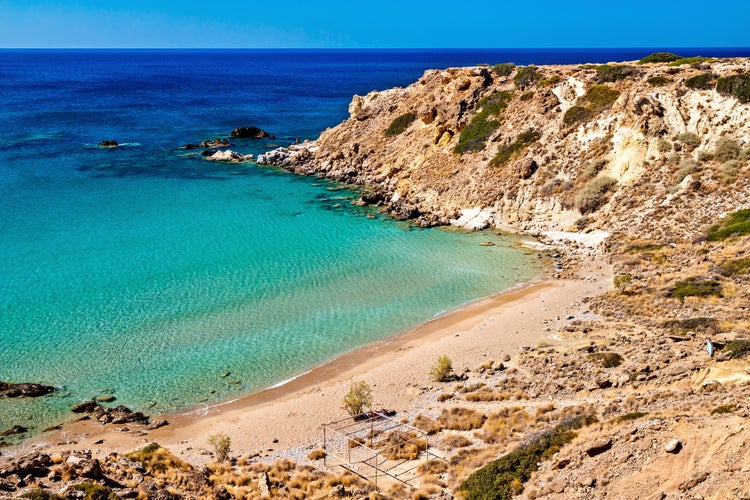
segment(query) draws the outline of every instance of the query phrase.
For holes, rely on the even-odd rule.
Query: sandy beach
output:
[[[437,385],[427,374],[439,355],[449,355],[458,374],[490,360],[503,360],[510,356],[509,366],[521,347],[537,345],[560,325],[587,312],[585,299],[611,287],[611,270],[597,259],[583,264],[577,277],[569,279],[543,279],[467,305],[392,338],[352,351],[310,371],[285,384],[217,405],[196,407],[164,417],[171,423],[166,427],[146,432],[134,426],[113,425],[103,426],[96,422],[85,421],[66,424],[62,430],[26,445],[54,450],[75,448],[92,450],[94,456],[102,457],[112,452],[127,452],[153,442],[159,443],[189,462],[198,464],[210,461],[208,436],[222,432],[231,437],[232,456],[254,456],[274,458],[282,455],[303,460],[309,450],[319,447],[322,441],[321,424],[347,416],[340,403],[352,380],[365,380],[373,387],[374,407],[397,410],[399,419],[411,417],[434,402],[422,395]]]

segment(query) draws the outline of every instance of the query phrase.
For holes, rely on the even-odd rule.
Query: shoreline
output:
[[[360,347],[336,357],[281,384],[204,407],[198,405],[171,413],[152,416],[152,420],[165,417],[170,425],[149,431],[141,431],[138,426],[106,425],[86,420],[64,424],[62,429],[20,445],[17,449],[43,449],[48,452],[74,448],[91,450],[94,456],[103,457],[113,452],[124,453],[156,441],[190,463],[201,464],[211,460],[208,436],[221,432],[231,437],[233,455],[266,458],[289,456],[298,461],[306,459],[307,452],[319,445],[321,424],[347,416],[341,408],[341,400],[352,380],[365,380],[373,387],[374,407],[385,407],[398,411],[397,418],[412,417],[428,403],[420,397],[437,384],[428,378],[429,368],[438,356],[446,353],[452,360],[456,373],[475,368],[484,361],[492,359],[514,358],[520,347],[534,344],[549,336],[549,323],[563,321],[569,311],[586,306],[581,302],[584,297],[597,294],[611,286],[611,271],[599,257],[582,265],[573,279],[544,278],[522,284],[447,312],[415,327],[380,341]]]

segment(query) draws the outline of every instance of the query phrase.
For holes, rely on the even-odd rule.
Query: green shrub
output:
[[[634,73],[634,68],[623,65],[599,65],[597,68],[597,75],[600,83],[609,82],[615,82],[621,80]]]
[[[670,78],[660,75],[652,77],[651,77],[647,79],[647,83],[652,86],[663,86],[673,81]]]
[[[540,462],[551,457],[565,445],[574,439],[577,434],[573,431],[595,422],[595,416],[580,416],[561,423],[551,430],[542,433],[533,438],[528,444],[523,445],[471,474],[458,488],[464,495],[466,500],[508,500],[523,491],[523,485],[537,469]]]
[[[524,87],[529,85],[536,81],[540,80],[542,76],[534,65],[530,66],[524,66],[518,68],[514,77],[514,82],[517,87]]]
[[[743,165],[740,161],[736,160],[729,160],[722,165],[721,170],[721,176],[723,181],[727,182],[731,182],[735,180],[738,176],[741,171]]]
[[[635,412],[631,412],[620,416],[615,419],[616,422],[621,423],[636,420],[645,416],[649,414],[638,411]]]
[[[715,318],[707,317],[694,317],[696,318],[680,319],[676,319],[665,321],[662,325],[663,327],[673,331],[685,333],[690,331],[717,332],[721,329],[719,323]]]
[[[398,135],[405,131],[409,126],[415,120],[417,116],[415,112],[407,112],[394,119],[389,126],[384,132],[385,136],[390,137]]]
[[[70,488],[74,490],[83,492],[85,495],[83,500],[120,500],[120,497],[118,496],[109,488],[99,484],[91,482],[85,482],[83,483],[74,485]]]
[[[659,140],[657,144],[657,148],[659,152],[664,153],[668,152],[672,150],[672,143],[668,140],[663,138]]]
[[[682,57],[672,53],[666,52],[655,52],[643,58],[638,61],[639,64],[654,63],[658,63],[671,62],[677,60],[682,59]]]
[[[731,277],[750,273],[750,258],[740,258],[742,259],[737,259],[726,261],[719,266],[721,270],[723,275]]]
[[[743,357],[750,353],[750,340],[742,339],[736,339],[729,342],[724,348],[725,351],[728,352],[731,359],[738,359]]]
[[[343,399],[343,404],[346,411],[352,416],[356,416],[363,413],[364,409],[372,405],[372,390],[369,384],[363,380],[358,381],[353,381],[350,385],[349,390]]]
[[[737,74],[731,76],[719,78],[716,83],[716,90],[721,94],[733,96],[743,103],[746,103],[750,102],[750,75],[746,74]]]
[[[593,178],[607,166],[608,162],[605,158],[597,158],[589,163],[582,173],[580,179],[585,181]]]
[[[750,234],[750,209],[744,209],[736,212],[728,216],[718,223],[714,225],[708,230],[707,241],[720,241],[731,237]]]
[[[557,75],[557,74],[550,77],[539,82],[538,86],[541,87],[546,87],[553,86],[560,82],[562,79],[561,75]]]
[[[514,154],[523,150],[531,144],[541,138],[541,133],[534,129],[530,129],[518,136],[513,143],[499,146],[498,150],[494,158],[491,160],[490,165],[495,166],[503,166],[509,161]]]
[[[682,133],[677,136],[677,140],[688,146],[693,147],[697,147],[700,143],[700,138],[696,133],[687,131]]]
[[[613,279],[613,283],[616,288],[621,291],[625,290],[632,282],[632,277],[630,273],[626,273],[621,275],[615,276]]]
[[[675,67],[685,65],[695,65],[706,62],[714,62],[717,60],[714,58],[710,58],[699,56],[694,56],[692,57],[680,58],[669,63],[669,66]]]
[[[673,288],[669,291],[668,296],[679,299],[682,303],[686,297],[693,296],[703,298],[713,296],[721,298],[723,297],[721,284],[714,280],[704,280],[698,277],[692,277],[685,280],[677,282]]]
[[[716,407],[711,410],[711,415],[732,413],[737,410],[736,404],[730,404],[721,405]]]
[[[532,91],[527,91],[529,92],[525,92],[520,96],[520,100],[525,102],[526,101],[531,100],[534,96],[534,92]]]
[[[586,100],[590,103],[590,107],[594,113],[598,113],[604,109],[609,107],[616,101],[620,94],[619,90],[610,87],[606,85],[599,84],[592,87],[586,94]]]
[[[505,109],[512,98],[513,94],[507,91],[489,95],[478,102],[477,107],[481,109],[464,128],[461,132],[458,143],[453,151],[460,154],[467,152],[473,152],[482,150],[486,147],[486,142],[501,123],[491,117],[499,115]]]
[[[738,160],[742,155],[742,149],[740,143],[735,140],[723,137],[717,141],[713,154],[716,159],[723,162],[731,160]]]
[[[208,442],[212,447],[214,451],[214,454],[218,462],[223,462],[228,460],[231,447],[231,438],[222,432],[209,436]]]
[[[636,244],[628,246],[624,251],[625,253],[644,252],[653,252],[662,249],[664,245],[652,243],[646,243],[642,244]]]
[[[576,208],[580,210],[582,214],[593,212],[606,202],[607,195],[617,184],[616,180],[608,176],[602,176],[594,179],[585,185],[577,195],[575,201]]]
[[[714,88],[714,84],[715,78],[713,74],[707,73],[694,76],[690,78],[685,81],[685,85],[689,88],[696,90],[709,90]]]
[[[590,120],[594,115],[589,108],[582,106],[578,105],[574,105],[566,111],[563,117],[563,122],[567,125],[571,125],[575,123],[582,122],[586,122]]]
[[[444,382],[449,380],[452,378],[452,374],[453,368],[451,359],[446,355],[441,355],[436,361],[434,365],[430,368],[430,375],[433,380],[440,382]]]
[[[35,500],[66,500],[66,498],[60,495],[54,494],[42,489],[32,490],[21,495],[20,498]]]
[[[516,67],[514,63],[510,62],[509,63],[495,64],[492,68],[496,75],[500,76],[504,76],[506,77],[511,75]]]
[[[697,152],[697,158],[698,162],[704,162],[709,161],[714,159],[714,153],[704,150],[700,150],[698,151]]]
[[[686,159],[681,162],[678,170],[675,174],[675,183],[679,184],[686,176],[699,171],[700,169],[700,164],[696,160],[690,159]]]
[[[589,358],[593,361],[598,362],[602,367],[607,368],[611,368],[619,366],[622,363],[623,359],[621,355],[617,353],[611,352],[598,352],[589,354]]]

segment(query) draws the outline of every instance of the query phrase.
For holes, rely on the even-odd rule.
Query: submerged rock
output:
[[[242,138],[269,138],[273,139],[275,136],[259,128],[252,126],[244,126],[233,129],[231,133],[231,137]]]
[[[111,139],[107,140],[105,140],[98,143],[99,147],[115,148],[119,145],[118,141]]]
[[[1,382],[0,380],[0,397],[38,397],[46,395],[56,390],[56,387],[33,383],[19,383]]]
[[[206,160],[211,161],[215,161],[233,163],[239,163],[254,159],[252,154],[244,155],[231,150],[225,150],[223,151],[218,151],[205,157]]]
[[[0,436],[8,436],[26,433],[28,430],[27,428],[20,425],[14,425],[13,427],[5,431],[1,432],[0,431]]]
[[[197,144],[187,143],[182,146],[183,149],[211,149],[216,148],[229,147],[233,145],[228,139],[224,138],[215,138],[212,140],[206,140],[201,142]]]

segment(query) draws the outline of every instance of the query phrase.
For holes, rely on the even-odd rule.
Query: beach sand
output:
[[[426,395],[436,393],[429,390],[441,384],[430,380],[429,369],[442,354],[450,356],[456,373],[475,368],[489,360],[502,361],[507,354],[511,357],[510,366],[520,347],[536,345],[571,317],[580,317],[587,309],[584,298],[600,294],[611,287],[611,270],[598,259],[583,263],[575,279],[545,279],[467,305],[392,338],[347,353],[283,385],[217,405],[197,407],[164,417],[170,422],[169,426],[147,432],[121,425],[102,426],[96,422],[86,421],[67,424],[56,435],[47,435],[35,444],[51,451],[58,449],[90,449],[97,458],[112,452],[128,452],[156,441],[193,465],[212,461],[208,436],[222,432],[231,437],[232,456],[289,457],[299,459],[322,444],[322,424],[347,416],[340,403],[352,380],[366,380],[373,389],[374,408],[396,409],[398,419],[411,418],[432,402]],[[445,385],[447,392],[454,385],[450,383]]]

